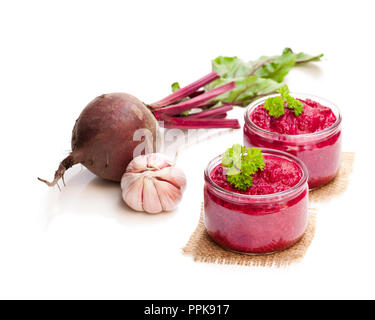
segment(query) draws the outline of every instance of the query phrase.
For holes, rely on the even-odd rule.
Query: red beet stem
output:
[[[198,80],[178,90],[166,97],[160,100],[149,105],[152,108],[160,108],[174,103],[179,100],[188,96],[194,93],[200,88],[213,81],[220,77],[219,76],[216,72],[212,71],[212,72]]]
[[[200,118],[190,116],[186,116],[185,119],[219,119],[226,118],[227,114],[228,113],[222,113],[220,114],[214,115],[202,117]]]
[[[211,117],[225,113],[233,109],[233,106],[231,105],[225,105],[223,106],[210,109],[194,114],[188,116],[187,118],[191,119],[196,118],[202,118]]]
[[[238,120],[234,119],[205,119],[207,118],[199,119],[189,119],[186,117],[170,117],[166,116],[162,119],[164,122],[164,127],[167,128],[193,129],[206,128],[206,129],[213,128],[228,128],[239,129],[240,127]]]
[[[193,98],[199,95],[204,93],[206,91],[202,90],[199,90],[193,93],[188,96],[189,98]]]
[[[219,114],[212,116],[210,116],[210,119],[221,119],[226,118],[227,114],[228,113],[221,113],[223,114]]]
[[[228,91],[233,89],[235,86],[235,82],[231,82],[224,85],[207,92],[196,97],[180,103],[160,109],[154,110],[153,112],[157,119],[160,119],[162,115],[176,115],[181,113],[192,108],[198,107],[202,106],[205,102],[218,96]]]

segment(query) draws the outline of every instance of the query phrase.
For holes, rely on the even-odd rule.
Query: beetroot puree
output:
[[[297,163],[288,160],[273,156],[264,156],[266,165],[263,171],[257,171],[253,176],[253,185],[247,191],[241,191],[236,189],[228,182],[224,173],[225,169],[220,164],[211,172],[211,178],[215,184],[231,192],[250,195],[262,195],[271,194],[284,191],[291,188],[299,182],[302,176],[302,172]]]
[[[208,233],[213,240],[225,248],[246,253],[263,254],[282,250],[296,243],[303,235],[307,225],[307,208],[308,204],[307,185],[307,179],[298,163],[276,155],[264,155],[266,165],[263,171],[259,171],[253,175],[253,186],[246,191],[239,191],[231,186],[226,180],[223,167],[219,163],[210,171],[211,184],[206,180],[204,193],[205,197],[205,225]],[[221,187],[231,193],[218,192],[217,187]],[[260,195],[270,195],[265,198],[259,198]],[[249,195],[253,197],[241,197],[241,195]],[[301,181],[301,186],[295,186]]]
[[[245,116],[244,137],[244,145],[251,147],[253,146],[258,147],[275,149],[287,152],[297,157],[303,161],[308,169],[309,179],[308,183],[310,188],[315,188],[323,185],[327,183],[335,177],[339,169],[341,153],[341,117],[337,108],[327,101],[323,103],[332,107],[328,107],[323,105],[310,99],[299,99],[304,105],[304,111],[300,116],[296,117],[290,109],[285,108],[285,114],[277,118],[269,116],[268,112],[263,107],[263,102],[259,101],[249,106]],[[316,97],[320,102],[324,100]]]
[[[304,111],[299,117],[295,116],[293,110],[286,108],[284,115],[277,117],[271,117],[263,106],[263,104],[256,107],[250,116],[252,122],[261,128],[265,130],[282,134],[294,135],[318,132],[330,127],[336,122],[336,117],[331,109],[309,99],[303,100],[298,99],[303,103]]]

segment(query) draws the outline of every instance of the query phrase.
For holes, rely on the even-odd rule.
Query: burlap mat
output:
[[[316,202],[329,199],[333,197],[343,193],[347,188],[349,183],[349,177],[353,170],[354,161],[355,157],[355,152],[343,152],[342,154],[341,165],[338,173],[336,177],[332,181],[325,185],[319,188],[310,191],[309,196],[310,200]]]
[[[277,253],[266,255],[251,255],[241,254],[225,250],[215,243],[208,235],[205,229],[203,218],[203,207],[202,209],[199,224],[186,245],[183,249],[183,252],[192,255],[195,261],[211,263],[251,266],[276,267],[288,266],[292,263],[302,259],[305,255],[314,237],[316,225],[316,218],[315,209],[309,209],[310,212],[308,226],[304,236],[300,241],[293,246],[283,251]]]

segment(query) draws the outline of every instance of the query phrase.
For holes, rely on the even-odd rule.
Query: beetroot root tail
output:
[[[59,166],[55,173],[55,175],[53,181],[50,182],[44,179],[38,177],[38,180],[45,183],[46,184],[50,187],[51,187],[55,186],[60,179],[62,179],[64,183],[64,176],[65,172],[75,164],[78,163],[75,159],[73,153],[72,153],[62,161]]]

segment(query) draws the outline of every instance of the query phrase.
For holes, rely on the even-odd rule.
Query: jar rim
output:
[[[256,107],[265,102],[265,100],[271,97],[279,96],[279,94],[273,94],[257,99],[250,103],[246,109],[244,116],[245,123],[250,126],[254,129],[258,131],[271,136],[287,138],[291,138],[295,139],[297,137],[302,138],[314,138],[323,136],[336,130],[340,126],[342,119],[341,113],[339,109],[335,104],[328,100],[324,98],[314,95],[301,93],[297,93],[291,92],[290,94],[294,97],[302,99],[310,99],[316,102],[321,102],[328,107],[334,112],[336,117],[336,121],[329,127],[317,132],[301,134],[294,135],[288,134],[282,134],[277,132],[273,132],[262,128],[257,125],[250,119],[250,115]]]
[[[218,160],[221,160],[222,155],[217,156],[210,161],[206,167],[205,172],[204,170],[205,179],[214,189],[224,195],[232,197],[234,196],[243,199],[258,201],[275,199],[280,200],[280,197],[286,197],[293,196],[298,192],[300,188],[307,184],[308,178],[308,173],[307,168],[301,160],[294,156],[289,153],[282,151],[274,149],[264,148],[260,148],[263,155],[277,156],[281,158],[286,158],[291,161],[295,162],[300,168],[302,172],[302,176],[298,183],[292,187],[286,190],[279,192],[269,194],[259,195],[251,195],[238,193],[227,190],[221,187],[214,182],[211,177],[211,173],[213,168],[215,168],[218,164],[217,165]],[[212,169],[212,164],[215,165]]]

